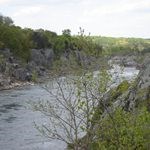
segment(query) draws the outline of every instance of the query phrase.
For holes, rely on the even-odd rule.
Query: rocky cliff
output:
[[[105,94],[103,98],[103,102],[106,107],[107,110],[104,110],[104,112],[103,116],[105,116],[106,115],[108,110],[112,111],[116,110],[117,107],[120,107],[127,111],[131,111],[133,110],[137,107],[141,105],[145,105],[150,112],[150,58],[150,53],[147,53],[145,57],[144,58],[143,62],[141,65],[139,74],[135,81],[131,83],[126,82],[128,81],[123,81],[119,86],[115,88],[110,90],[109,92]],[[101,104],[99,104],[99,108],[101,109]]]
[[[38,77],[42,76],[44,77],[49,69],[52,67],[52,63],[54,58],[54,54],[52,49],[33,49],[29,52],[31,52],[31,56],[29,61],[27,62],[22,61],[20,58],[18,58],[11,53],[9,49],[4,49],[6,50],[0,50],[0,88],[2,89],[3,87],[10,86],[17,81],[25,82],[29,81],[29,82],[33,80],[33,77]]]
[[[0,51],[0,89],[5,89],[5,87],[7,87],[6,89],[13,84],[19,81],[20,82],[27,82],[34,81],[37,77],[39,80],[40,76],[42,78],[46,77],[53,67],[55,63],[55,61],[59,61],[59,66],[55,65],[57,71],[59,69],[63,71],[64,71],[66,67],[66,70],[68,65],[72,65],[80,67],[86,68],[97,60],[93,57],[92,56],[88,56],[84,53],[80,51],[76,50],[76,51],[67,50],[58,58],[57,59],[55,55],[53,49],[31,49],[30,52],[30,59],[26,62],[25,62],[19,58],[16,57],[10,50],[11,49],[3,49],[1,50]],[[98,63],[94,63],[97,64],[98,66]]]

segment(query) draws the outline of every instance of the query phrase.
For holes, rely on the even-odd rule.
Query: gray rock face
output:
[[[31,61],[35,62],[35,64],[40,66],[44,66],[48,68],[51,68],[53,59],[54,57],[54,53],[52,49],[42,49],[38,50],[36,49],[32,49],[31,52]]]
[[[110,90],[108,93],[107,92],[103,99],[105,105],[105,102],[108,107],[106,108],[108,109],[103,112],[103,116],[107,115],[107,111],[110,110],[111,112],[115,110],[118,107],[120,107],[127,111],[130,111],[134,109],[139,105],[144,104],[148,109],[150,112],[150,58],[149,60],[150,56],[148,54],[147,57],[145,57],[142,67],[138,76],[133,85],[130,85],[128,89],[120,95],[118,96],[116,91],[116,95],[113,98],[113,104],[112,101],[112,95]],[[109,104],[112,103],[112,104],[110,107]]]
[[[5,62],[1,62],[0,65],[0,71],[1,73],[5,72],[6,64]]]
[[[139,79],[138,88],[148,88],[146,87],[150,86],[150,55],[147,55],[144,61],[144,63],[141,71],[139,75],[139,78],[138,81]]]
[[[11,84],[11,80],[8,76],[8,78],[3,76],[4,75],[0,74],[0,90],[1,88],[1,87],[10,85]]]
[[[133,86],[130,87],[128,91],[119,97],[116,101],[116,103],[122,107],[126,110],[131,110],[135,108],[137,106],[143,101],[149,101],[150,99],[150,62],[149,57],[146,57],[142,66],[143,66]]]
[[[92,64],[90,63],[93,63],[96,59],[96,58],[88,55],[84,53],[77,50],[75,52],[75,56],[77,60],[76,61],[81,65],[86,68],[90,65]]]
[[[12,74],[14,78],[15,76],[15,79],[23,81],[31,81],[32,77],[32,74],[29,72],[27,72],[29,71],[23,68],[18,68],[17,70],[16,68]]]
[[[81,64],[82,66],[86,66],[86,65],[88,62],[87,58],[86,60],[86,55],[80,52],[81,51],[76,51],[75,54],[76,54],[77,62]]]
[[[52,66],[53,61],[54,57],[54,53],[52,49],[32,49],[31,52],[31,57],[30,61],[26,64],[22,64],[22,60],[20,60],[13,55],[9,49],[2,49],[4,50],[0,50],[0,73],[4,74],[2,75],[4,76],[12,78],[14,80],[27,81],[31,81],[33,72],[34,72],[39,76],[45,76],[46,74],[46,70],[51,68]],[[3,86],[7,85],[7,78],[5,81],[5,79],[1,77],[0,80],[0,85]]]
[[[137,67],[138,65],[136,61],[136,56],[130,56],[126,55],[128,56],[116,56],[112,58],[112,62],[118,64],[119,64],[125,67]]]

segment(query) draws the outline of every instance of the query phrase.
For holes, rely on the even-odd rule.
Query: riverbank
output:
[[[29,86],[30,85],[31,86],[36,84],[32,82],[23,82],[19,81],[21,82],[17,81],[16,82],[9,84],[11,85],[6,85],[2,87],[0,87],[0,91],[13,89],[20,88],[25,86]]]
[[[105,68],[110,69],[113,64],[115,64],[119,65],[123,67],[131,67],[139,69],[143,68],[142,67],[142,61],[143,57],[148,54],[142,55],[144,56],[140,58],[140,62],[138,56],[132,54],[128,55],[124,55],[109,56],[97,59],[93,60],[95,59],[93,58],[92,64],[84,66],[76,65],[78,64],[72,65],[67,65],[70,63],[69,60],[65,59],[66,60],[60,63],[62,64],[56,64],[58,65],[52,67],[51,69],[45,68],[42,66],[29,65],[32,63],[30,63],[26,65],[21,65],[21,63],[16,58],[12,58],[12,54],[8,54],[10,55],[7,55],[7,60],[5,57],[5,61],[2,66],[2,64],[1,63],[0,69],[6,71],[1,71],[0,76],[0,90],[6,90],[14,88],[17,88],[28,85],[33,85],[38,83],[42,83],[49,79],[50,78],[57,77],[70,74],[77,74],[83,71],[84,70],[94,70],[92,71],[98,70],[102,67],[107,67]],[[34,58],[35,61],[39,61],[38,60]],[[10,59],[11,57],[11,61],[10,63]],[[34,70],[34,72],[30,71]],[[38,50],[37,53],[39,53]]]

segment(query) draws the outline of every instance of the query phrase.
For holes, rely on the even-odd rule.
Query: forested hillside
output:
[[[93,43],[93,44],[88,40],[84,37],[84,33],[82,29],[80,27],[80,31],[78,36],[71,36],[71,32],[68,28],[62,31],[62,35],[58,35],[54,32],[42,29],[33,30],[28,28],[21,29],[23,28],[16,26],[15,26],[11,18],[7,17],[5,17],[1,15],[0,18],[0,49],[4,49],[8,48],[17,56],[27,61],[30,59],[30,49],[45,49],[50,48],[48,49],[53,49],[55,54],[56,58],[66,51],[70,50],[72,51],[77,50],[81,50],[90,51],[94,49],[96,49],[101,50],[101,46],[99,46]]]
[[[117,54],[117,53],[119,54],[124,53],[141,52],[145,52],[150,50],[150,41],[149,39],[135,38],[126,38],[120,37],[122,38],[105,37],[98,36],[94,36],[92,37],[91,37],[94,42],[94,43],[98,44],[102,44],[101,45],[105,50],[110,52],[113,53]]]
[[[84,29],[80,28],[79,31],[78,35],[71,35],[71,31],[69,29],[65,29],[62,31],[62,35],[58,35],[55,32],[42,29],[32,30],[34,29],[26,28],[22,29],[21,27],[15,25],[13,21],[10,17],[7,17],[0,15],[0,49],[4,49],[8,48],[17,56],[27,61],[30,59],[30,49],[44,49],[48,48],[54,50],[55,56],[57,58],[66,51],[74,51],[76,50],[83,51],[88,54],[88,53],[97,56],[103,51],[103,52],[108,51],[112,53],[117,52],[121,53],[130,52],[137,52],[148,51],[150,48],[150,40],[146,39],[134,38],[113,38],[109,37],[93,36],[86,36],[84,33]]]

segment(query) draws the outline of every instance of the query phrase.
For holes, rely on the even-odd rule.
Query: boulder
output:
[[[1,74],[0,75],[0,89],[6,86],[9,86],[11,83],[11,79],[8,77],[6,77]]]
[[[16,68],[12,74],[13,77],[15,77],[15,79],[23,81],[31,81],[32,77],[32,73],[28,72],[28,70],[23,68],[18,68],[17,70]]]

